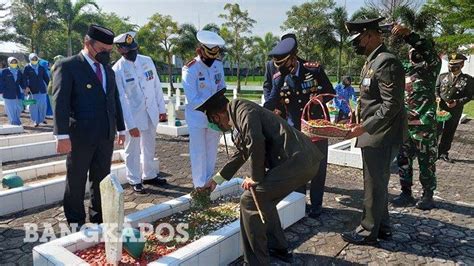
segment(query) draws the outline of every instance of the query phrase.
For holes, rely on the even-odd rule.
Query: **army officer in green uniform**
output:
[[[452,54],[449,58],[448,66],[449,72],[440,74],[436,83],[436,94],[440,101],[440,108],[450,113],[451,114],[451,118],[443,123],[439,124],[438,129],[442,132],[438,149],[438,157],[447,162],[453,162],[449,157],[449,152],[453,138],[461,117],[464,105],[472,99],[474,92],[474,79],[470,75],[466,74],[461,71],[467,58],[461,54]]]
[[[231,159],[205,186],[213,190],[216,185],[232,178],[237,171],[247,160],[250,164],[250,177],[245,179],[242,186],[246,191],[242,194],[240,202],[241,231],[245,262],[251,265],[268,265],[270,255],[291,263],[293,255],[288,251],[288,247],[276,208],[277,203],[300,186],[307,183],[316,173],[324,154],[302,133],[292,127],[284,120],[270,111],[248,100],[236,99],[229,103],[225,97],[223,91],[219,91],[196,109],[205,112],[210,123],[215,123],[223,132],[232,131],[232,137],[237,150]],[[255,188],[257,198],[265,223],[261,221],[256,205],[249,190],[251,186]]]
[[[384,18],[359,20],[346,23],[347,30],[352,34],[351,41],[356,53],[368,56],[361,73],[360,98],[360,124],[354,127],[348,137],[357,137],[356,146],[361,148],[362,152],[364,184],[364,198],[363,215],[360,225],[356,230],[342,234],[342,238],[348,243],[372,245],[377,243],[377,239],[387,239],[391,237],[388,208],[388,183],[390,175],[390,164],[398,152],[400,145],[407,139],[407,118],[404,103],[405,74],[401,63],[396,56],[388,52],[383,42],[379,23]]]

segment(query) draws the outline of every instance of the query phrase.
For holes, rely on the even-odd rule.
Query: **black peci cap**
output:
[[[94,24],[90,25],[88,30],[87,35],[91,38],[102,43],[112,45],[114,40],[115,35],[113,31],[107,28],[97,25]]]

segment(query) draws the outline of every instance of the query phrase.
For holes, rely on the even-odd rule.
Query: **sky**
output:
[[[141,26],[145,24],[149,17],[155,13],[170,15],[180,24],[185,23],[190,23],[201,27],[211,22],[219,25],[224,21],[217,16],[223,12],[223,8],[226,3],[239,3],[242,10],[248,10],[250,17],[257,21],[253,29],[253,34],[262,36],[268,31],[280,36],[283,32],[280,28],[286,18],[286,12],[294,5],[298,5],[308,0],[237,0],[233,1],[219,0],[115,0],[96,0],[99,6],[106,12],[114,12],[123,17],[130,17],[130,21]],[[364,5],[364,0],[336,0],[337,6],[342,6],[346,5],[349,15]]]

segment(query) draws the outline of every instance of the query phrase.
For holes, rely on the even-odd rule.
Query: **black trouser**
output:
[[[379,231],[390,231],[390,225],[388,209],[388,184],[390,176],[390,165],[392,161],[399,149],[399,146],[388,146],[386,147],[362,147],[363,172],[364,182],[364,193],[363,214],[361,222],[361,227],[367,232],[364,232],[367,238],[372,239],[377,239]]]
[[[450,114],[451,113],[452,117],[448,120],[443,123],[438,123],[438,129],[440,136],[440,141],[438,149],[438,155],[444,154],[448,154],[449,150],[450,150],[453,139],[461,117],[462,115],[463,107],[459,108],[449,109]]]
[[[322,206],[323,197],[324,193],[326,177],[327,173],[327,167],[328,145],[328,139],[324,139],[314,143],[323,154],[324,154],[324,158],[320,162],[318,171],[316,175],[312,178],[310,188],[310,197],[311,207],[314,208]],[[296,191],[301,193],[306,194],[306,184],[297,189]]]
[[[99,184],[110,172],[113,149],[113,140],[100,140],[96,143],[92,144],[85,144],[77,140],[71,139],[72,151],[68,154],[66,163],[67,165],[66,188],[64,196],[64,211],[68,224],[77,223],[80,225],[84,224],[86,216],[84,206],[85,187],[89,171],[90,192],[91,206],[89,209],[89,218],[91,223],[102,223],[101,201]]]

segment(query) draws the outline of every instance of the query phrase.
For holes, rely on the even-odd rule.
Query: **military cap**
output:
[[[449,56],[449,64],[459,64],[463,63],[463,62],[468,59],[462,54],[458,53],[454,53]]]
[[[291,38],[287,38],[282,40],[269,52],[269,56],[274,58],[279,62],[281,62],[287,60],[289,56],[295,52],[296,52],[296,46],[297,48],[296,39]]]
[[[107,28],[97,25],[93,24],[89,26],[88,30],[87,35],[91,38],[102,43],[112,45],[114,40],[115,35],[113,31]]]
[[[208,98],[201,104],[195,108],[195,110],[203,112],[206,114],[214,112],[220,110],[225,104],[229,102],[229,101],[225,96],[224,94],[226,90],[225,88],[218,91],[214,94]]]
[[[136,49],[138,46],[136,42],[135,43],[135,38],[136,32],[130,31],[129,32],[123,33],[114,38],[114,44],[116,44],[120,47],[126,48],[132,50]]]
[[[196,37],[199,42],[208,48],[211,49],[218,46],[220,47],[224,46],[225,42],[221,36],[214,32],[212,31],[202,30],[198,32],[197,33]]]
[[[351,35],[347,41],[351,41],[355,39],[363,33],[364,31],[369,30],[380,30],[379,22],[383,21],[385,18],[381,17],[380,18],[368,19],[358,19],[353,21],[349,21],[345,22],[346,29]]]

